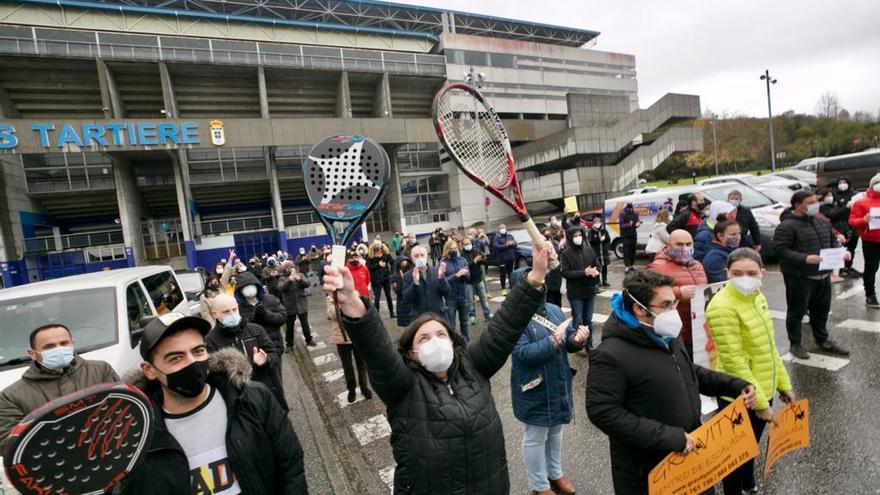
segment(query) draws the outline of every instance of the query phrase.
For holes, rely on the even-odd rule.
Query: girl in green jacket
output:
[[[773,419],[772,403],[773,395],[778,392],[780,400],[787,404],[794,400],[791,383],[776,346],[773,324],[766,299],[760,289],[764,272],[760,254],[749,248],[739,248],[731,253],[726,264],[728,283],[713,297],[706,310],[706,322],[716,348],[716,370],[744,379],[755,387],[756,402],[749,415],[756,439],[760,445],[760,438],[766,424]],[[723,479],[724,495],[739,495],[743,493],[758,493],[754,476],[754,460],[751,460]],[[731,398],[718,398],[719,407],[724,407],[731,402]]]

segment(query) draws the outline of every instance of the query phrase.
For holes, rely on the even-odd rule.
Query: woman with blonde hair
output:
[[[470,273],[467,260],[461,256],[459,249],[458,242],[453,239],[448,239],[444,245],[442,252],[441,271],[448,285],[448,291],[445,297],[447,309],[447,318],[451,328],[455,329],[456,314],[458,314],[461,334],[467,342],[469,338],[468,328],[469,304],[467,298],[467,287]]]
[[[646,247],[646,252],[648,256],[648,262],[653,261],[654,256],[665,248],[668,240],[669,234],[666,229],[671,219],[671,215],[668,209],[662,209],[656,214],[649,241]]]
[[[378,311],[380,307],[381,295],[384,289],[391,318],[395,318],[394,306],[391,293],[391,278],[394,260],[390,253],[390,249],[381,240],[377,239],[371,245],[368,256],[366,260],[366,265],[370,273],[370,279],[372,291],[374,299],[374,304]]]

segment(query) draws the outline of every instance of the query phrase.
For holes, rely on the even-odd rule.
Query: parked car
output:
[[[800,161],[799,163],[792,168],[792,170],[799,170],[811,172],[816,172],[818,163],[820,159],[819,157],[812,157]]]
[[[512,236],[517,243],[516,251],[517,251],[514,264],[516,268],[531,266],[532,260],[532,240],[528,233],[525,229],[508,229],[508,233]],[[496,230],[486,233],[490,240],[490,253],[486,260],[488,266],[492,266],[499,267],[500,263],[497,256],[491,246],[497,233]]]
[[[773,175],[792,180],[796,180],[805,184],[815,191],[817,184],[817,176],[815,172],[811,172],[804,170],[799,170],[791,169],[771,174]]]
[[[198,268],[194,270],[176,270],[175,274],[189,304],[191,310],[191,314],[199,314],[200,308],[199,303],[199,299],[205,289],[206,283],[206,275],[204,269]]]
[[[849,179],[853,188],[858,191],[863,191],[867,189],[871,177],[880,172],[880,149],[873,149],[866,151],[820,159],[817,167],[818,187],[829,187],[841,177]]]
[[[627,191],[627,194],[641,194],[651,192],[656,192],[659,188],[656,186],[643,186],[637,188],[631,189]]]

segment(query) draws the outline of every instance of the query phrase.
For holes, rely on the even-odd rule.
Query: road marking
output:
[[[362,423],[355,423],[351,425],[352,432],[358,440],[361,445],[364,446],[374,441],[391,435],[391,430],[390,426],[385,416],[380,414],[369,419]]]
[[[836,325],[837,327],[846,328],[864,331],[869,332],[880,333],[880,322],[875,322],[860,320],[848,319]]]
[[[496,277],[486,277],[485,280],[486,282],[490,282],[500,280]]]
[[[610,298],[614,295],[620,293],[620,291],[607,290],[603,290],[597,294],[597,296],[602,297]]]
[[[382,481],[388,486],[389,491],[393,492],[394,475],[396,467],[397,466],[393,465],[384,468],[379,471],[379,476]]]
[[[345,372],[341,369],[334,370],[322,373],[323,378],[326,383],[330,383],[343,377]]]
[[[366,400],[361,393],[360,389],[358,386],[356,389],[356,397],[354,402],[350,403],[347,401],[348,392],[347,390],[337,395],[336,400],[337,403],[340,408],[344,408],[352,404]]]
[[[597,323],[602,323],[606,322],[609,316],[607,315],[594,313],[592,319],[593,323],[599,322]]]
[[[313,360],[316,366],[320,366],[331,362],[337,359],[335,353],[329,353],[313,358]]]
[[[567,307],[561,307],[560,309],[565,313],[570,313],[571,311],[571,309]]]
[[[860,284],[856,286],[842,292],[835,299],[839,300],[847,299],[851,297],[864,292],[864,285]]]
[[[772,318],[775,319],[785,320],[788,314],[784,311],[774,310],[769,310],[769,312]]]
[[[490,299],[492,302],[501,303],[506,299],[506,296],[497,296]]]
[[[322,342],[315,342],[316,345],[312,347],[308,347],[309,352],[314,352],[318,350],[324,349],[327,347],[326,343]]]
[[[847,359],[833,357],[820,354],[808,353],[811,357],[806,360],[802,360],[795,357],[789,353],[787,353],[781,357],[783,361],[787,361],[803,365],[822,369],[830,371],[837,371],[851,362]]]

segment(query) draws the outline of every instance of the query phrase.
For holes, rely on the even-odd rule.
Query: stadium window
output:
[[[484,52],[464,51],[464,65],[481,66],[489,66],[489,54]]]
[[[516,60],[515,56],[511,54],[501,53],[491,53],[489,56],[489,65],[493,67],[504,68],[516,68]]]

